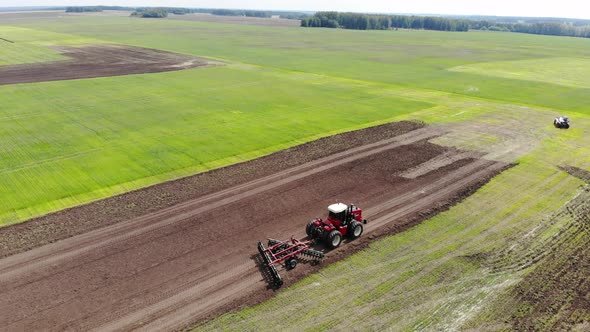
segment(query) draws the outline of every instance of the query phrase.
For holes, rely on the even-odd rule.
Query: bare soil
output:
[[[369,222],[361,239],[351,242],[345,241],[340,248],[327,252],[327,258],[319,267],[301,263],[294,271],[281,271],[287,286],[325,265],[340,259],[364,247],[376,237],[401,231],[454,204],[474,191],[510,164],[475,158],[473,154],[464,154],[465,158],[450,158],[452,154],[465,152],[429,143],[429,139],[445,134],[443,127],[424,127],[421,123],[402,122],[367,129],[322,139],[252,161],[152,187],[58,213],[0,230],[3,257],[0,261],[0,330],[132,330],[173,330],[210,318],[223,312],[261,301],[275,294],[259,267],[256,243],[269,237],[286,239],[292,236],[303,239],[305,225],[311,217],[324,216],[326,205],[335,202],[353,202],[362,207]],[[411,169],[422,169],[411,177],[402,177]],[[439,168],[432,167],[431,159],[442,161]],[[425,162],[429,167],[418,168]]]
[[[119,45],[94,45],[82,47],[69,47],[61,46],[57,48],[63,55],[72,59],[62,61],[0,66],[0,85],[53,81],[137,74],[153,73],[180,70],[213,65],[213,62],[182,54],[153,49]]]
[[[574,166],[566,165],[561,167],[560,168],[560,169],[567,172],[571,175],[576,177],[588,183],[590,183],[590,171],[588,171],[584,169],[576,167]]]

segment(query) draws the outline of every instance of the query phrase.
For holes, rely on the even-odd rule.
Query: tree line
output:
[[[524,33],[545,35],[564,36],[590,38],[590,25],[585,25],[575,24],[571,22],[548,21],[544,22],[540,21],[531,23],[527,22],[508,23],[484,21],[473,21],[470,26],[472,29],[481,30],[500,31]]]
[[[134,7],[112,6],[71,6],[65,8],[65,12],[100,12],[107,10],[132,11],[132,16],[147,17],[165,17],[169,14],[181,15],[195,13],[206,13],[221,16],[241,16],[252,17],[269,18],[273,16],[277,16],[288,19],[303,19],[310,16],[308,14],[299,12],[277,11],[244,10],[224,9],[191,8],[173,7],[160,7],[156,8],[150,7]],[[168,14],[163,14],[164,10]]]
[[[131,11],[135,10],[136,9],[132,7],[114,6],[107,6],[102,5],[98,6],[70,6],[65,8],[65,12],[101,12],[105,10]]]
[[[102,12],[103,10],[104,9],[100,6],[74,6],[70,7],[66,7],[65,13],[66,12]]]
[[[469,31],[469,21],[464,19],[455,19],[439,17],[425,16],[384,15],[374,14],[347,13],[331,12],[317,12],[316,14],[301,21],[301,26],[306,27],[319,27],[338,28],[362,30],[385,30],[393,28],[414,29],[449,31]]]
[[[213,9],[210,13],[214,15],[223,16],[241,16],[252,17],[269,18],[273,15],[271,13],[266,11],[246,10],[221,9]]]
[[[164,18],[168,16],[168,11],[164,8],[140,8],[133,12],[130,16],[134,17],[149,18]]]
[[[479,30],[502,31],[535,34],[579,37],[590,38],[590,21],[577,19],[565,19],[549,18],[545,19],[533,18],[511,18],[469,19],[469,17],[437,17],[427,16],[389,15],[350,13],[331,12],[318,12],[314,15],[301,20],[301,27],[318,27],[366,30],[409,29],[417,29],[447,31],[458,31]]]
[[[239,16],[250,17],[269,18],[273,16],[277,16],[281,18],[290,19],[304,19],[310,16],[308,14],[299,12],[277,11],[271,11],[249,10],[227,9],[196,9],[201,13],[209,13],[213,15],[224,16]]]
[[[300,19],[302,27],[321,27],[366,30],[409,29],[416,29],[450,31],[485,30],[494,31],[502,31],[545,35],[566,36],[590,38],[590,20],[576,19],[543,18],[504,17],[468,16],[452,16],[446,17],[403,15],[390,15],[351,13],[342,13],[331,11],[318,12],[311,16],[305,13],[295,12],[247,10],[188,8],[170,7],[152,8],[146,7],[140,8],[116,6],[73,6],[64,8],[66,12],[99,12],[105,10],[133,11],[132,16],[155,18],[167,17],[169,13],[180,15],[194,13],[206,13],[223,16],[271,17],[276,15],[288,19]]]

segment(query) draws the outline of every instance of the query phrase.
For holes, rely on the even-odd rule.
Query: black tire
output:
[[[311,238],[313,237],[314,233],[315,223],[314,225],[315,220],[311,220],[306,227],[306,234]]]
[[[564,127],[562,128],[569,129],[570,125],[569,127],[569,123],[568,125],[567,123],[562,126]]]
[[[350,239],[355,239],[361,236],[363,232],[363,224],[357,221],[352,221],[348,227],[348,229],[347,234]]]
[[[274,284],[276,288],[280,288],[283,284],[283,280],[281,279],[277,279],[279,280],[274,280]]]
[[[337,230],[332,230],[328,235],[326,241],[328,246],[333,249],[337,248],[341,243],[342,239],[342,237],[341,233]]]
[[[287,270],[291,270],[295,268],[296,267],[298,262],[296,258],[292,257],[292,258],[287,259],[285,263],[286,263],[286,268]]]

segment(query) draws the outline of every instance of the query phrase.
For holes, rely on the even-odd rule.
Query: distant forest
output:
[[[180,15],[194,13],[205,13],[223,16],[239,16],[269,18],[275,16],[288,19],[296,19],[301,20],[301,27],[316,27],[367,30],[416,29],[465,32],[471,30],[481,30],[514,32],[547,35],[579,37],[590,38],[590,20],[576,19],[549,18],[509,17],[483,16],[444,16],[391,15],[352,13],[343,13],[331,11],[318,12],[313,15],[302,12],[268,11],[225,9],[183,8],[169,7],[155,8],[143,7],[139,8],[115,6],[79,6],[65,8],[66,12],[99,12],[105,10],[133,11],[132,16],[145,17],[165,17],[169,14]]]
[[[162,8],[141,8],[136,10],[129,16],[131,16],[145,18],[164,18],[168,16],[168,12],[166,9]]]
[[[318,12],[311,16],[301,20],[301,27],[317,27],[368,30],[409,29],[417,29],[447,31],[457,31],[480,30],[515,32],[548,35],[580,37],[590,38],[590,21],[577,19],[539,18],[505,17],[452,17],[393,15],[328,12]]]
[[[470,28],[476,30],[504,31],[524,33],[548,35],[590,38],[590,23],[586,20],[545,19],[532,19],[528,18],[527,20],[522,20],[515,22],[508,22],[488,20],[484,20],[470,21]]]
[[[64,8],[66,12],[101,12],[105,10],[132,11],[132,16],[147,17],[165,17],[169,14],[181,15],[195,13],[204,13],[222,16],[239,16],[252,17],[269,18],[275,16],[287,19],[303,19],[310,16],[310,14],[299,12],[277,11],[242,10],[228,9],[215,9],[193,8],[163,7],[153,8],[155,7],[133,7],[111,6],[72,6]]]
[[[390,15],[367,14],[353,13],[325,12],[320,12],[301,21],[301,26],[306,27],[321,27],[366,30],[387,30],[393,28],[420,29],[430,30],[453,31],[469,31],[469,21],[464,19],[453,19],[440,17],[424,16]]]
[[[69,6],[71,7],[66,7],[65,12],[101,12],[104,10],[120,10],[131,11],[135,10],[133,8],[116,6]]]

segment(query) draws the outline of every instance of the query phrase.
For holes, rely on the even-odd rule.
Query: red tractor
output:
[[[323,241],[331,248],[337,248],[340,244],[344,235],[353,240],[360,237],[363,232],[363,225],[368,222],[362,218],[362,210],[352,204],[348,205],[341,203],[337,203],[328,206],[329,213],[327,219],[316,218],[310,221],[306,228],[306,233],[311,239],[315,239]]]

